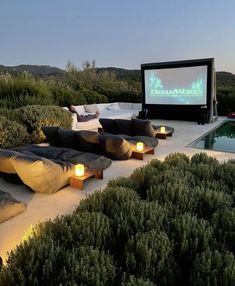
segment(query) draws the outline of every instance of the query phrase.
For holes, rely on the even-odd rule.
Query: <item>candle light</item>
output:
[[[136,147],[137,151],[143,151],[144,147],[144,146],[143,142],[137,142]]]
[[[75,176],[76,176],[80,177],[84,175],[84,165],[82,164],[79,164],[75,165]]]
[[[164,126],[160,127],[160,133],[165,133],[166,130]]]

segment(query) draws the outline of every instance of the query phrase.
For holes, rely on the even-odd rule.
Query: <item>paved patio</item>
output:
[[[31,192],[27,187],[11,184],[0,178],[0,189],[10,193],[17,199],[23,201],[27,204],[27,210],[11,219],[0,224],[0,256],[5,259],[8,251],[12,249],[21,241],[22,237],[29,227],[36,224],[40,221],[43,221],[54,218],[58,215],[67,214],[71,213],[77,204],[89,194],[95,190],[104,188],[109,180],[121,176],[127,176],[131,174],[134,169],[147,164],[149,160],[156,158],[163,160],[168,154],[176,152],[182,152],[190,156],[200,152],[205,152],[209,155],[216,157],[220,161],[231,159],[235,159],[235,154],[196,149],[185,147],[189,144],[208,131],[222,122],[226,118],[220,117],[219,120],[211,124],[202,125],[198,125],[194,122],[159,120],[152,120],[153,124],[158,125],[167,125],[175,128],[175,133],[166,140],[159,140],[159,144],[155,150],[155,155],[146,155],[143,161],[136,160],[132,159],[127,161],[113,161],[113,163],[108,169],[104,171],[104,180],[98,180],[92,179],[86,182],[84,191],[80,191],[68,186],[54,194],[40,194]]]

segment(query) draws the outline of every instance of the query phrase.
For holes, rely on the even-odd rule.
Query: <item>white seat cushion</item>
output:
[[[132,107],[133,103],[124,102],[120,102],[120,104],[119,104],[121,109],[132,109]]]

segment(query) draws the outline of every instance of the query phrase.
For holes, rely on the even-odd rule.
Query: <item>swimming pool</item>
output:
[[[219,151],[235,153],[235,120],[227,120],[213,130],[199,138],[199,139],[190,144],[188,147],[192,147],[195,148],[212,150]]]

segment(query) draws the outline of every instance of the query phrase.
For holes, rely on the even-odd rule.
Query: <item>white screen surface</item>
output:
[[[156,104],[179,105],[203,105],[207,103],[207,66],[184,67],[178,68],[160,69],[156,69],[144,70],[145,92],[145,104]]]

